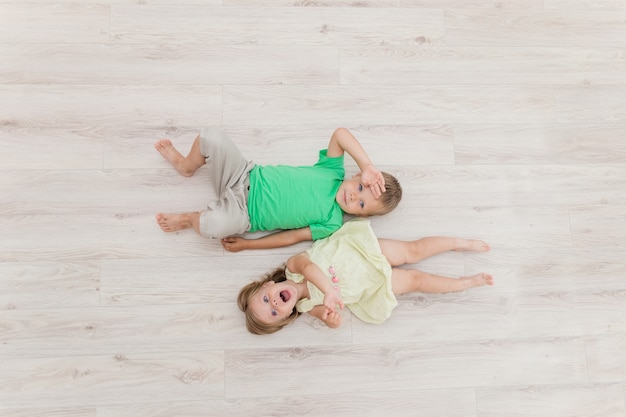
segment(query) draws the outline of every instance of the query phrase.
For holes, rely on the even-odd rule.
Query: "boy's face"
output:
[[[369,187],[365,187],[361,182],[360,174],[356,174],[353,178],[343,181],[336,195],[336,201],[344,212],[359,216],[367,216],[372,215],[382,210],[382,202],[380,198],[376,199],[371,191]]]

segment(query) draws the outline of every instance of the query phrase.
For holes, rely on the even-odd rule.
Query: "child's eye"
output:
[[[265,297],[264,295],[263,300],[265,303],[269,303],[269,299],[266,295]]]
[[[276,310],[272,310],[271,313],[272,316],[277,316],[277,314],[278,314]]]
[[[363,185],[361,184],[360,183],[358,188],[359,192],[361,192],[363,189]]]
[[[364,207],[364,202],[362,201],[361,200],[359,204],[361,209],[365,208]]]

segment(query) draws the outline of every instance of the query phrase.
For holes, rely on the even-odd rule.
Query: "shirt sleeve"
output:
[[[323,224],[314,224],[309,226],[310,228],[312,239],[313,241],[325,238],[329,236],[336,231],[342,226],[343,215],[341,214],[339,223],[335,222]]]
[[[336,157],[327,157],[327,149],[319,150],[318,160],[314,166],[318,166],[335,170],[337,170],[340,176],[342,180],[345,175],[344,162],[344,155]]]

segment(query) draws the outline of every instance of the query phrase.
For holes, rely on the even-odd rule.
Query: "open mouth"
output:
[[[283,302],[288,302],[291,297],[290,293],[286,290],[282,290],[279,295]]]

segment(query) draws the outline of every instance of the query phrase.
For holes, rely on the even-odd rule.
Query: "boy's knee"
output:
[[[230,210],[227,208],[233,206],[223,202],[213,207],[208,207],[205,211],[201,212],[198,224],[198,233],[205,238],[216,239],[220,239],[229,236],[244,233],[248,230],[250,226],[248,218],[236,210]]]
[[[216,154],[231,142],[227,134],[220,129],[212,126],[203,128],[199,136],[200,153],[206,158]]]

